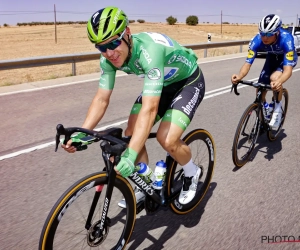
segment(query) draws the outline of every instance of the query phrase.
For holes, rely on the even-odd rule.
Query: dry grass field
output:
[[[94,52],[96,51],[94,47],[89,41],[86,35],[86,25],[75,24],[73,25],[57,25],[57,43],[55,43],[55,27],[49,25],[41,26],[21,27],[13,26],[0,28],[0,60],[5,60],[55,55]],[[220,24],[200,24],[196,26],[190,26],[183,24],[169,25],[161,23],[133,23],[129,25],[132,33],[137,33],[145,31],[149,31],[163,33],[173,38],[182,44],[194,44],[207,42],[207,34],[211,32],[212,38],[212,42],[221,42],[221,41],[250,39],[257,33],[257,25],[222,25],[222,34]],[[11,70],[0,70],[0,86],[5,86],[28,82],[71,76],[72,72],[72,68],[71,64],[64,64],[62,65],[49,66]],[[76,64],[77,75],[99,72],[99,60],[95,60]],[[239,47],[230,47],[226,48],[212,49],[208,50],[208,56],[214,56],[235,53],[239,53]],[[203,57],[203,50],[197,50],[195,51],[199,58]],[[244,50],[246,52],[246,45]]]

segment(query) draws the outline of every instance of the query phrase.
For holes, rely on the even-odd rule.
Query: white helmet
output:
[[[280,29],[282,22],[279,16],[274,14],[271,14],[264,17],[263,17],[259,23],[258,28],[259,26],[259,32],[266,33],[275,33]]]

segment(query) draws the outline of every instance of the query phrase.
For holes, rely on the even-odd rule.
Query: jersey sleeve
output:
[[[114,88],[116,72],[116,68],[103,56],[101,56],[100,62],[100,66],[101,76],[99,82],[99,88],[110,90],[111,90]]]
[[[294,38],[291,36],[293,35],[289,35],[285,37],[282,47],[283,47],[284,57],[283,62],[283,66],[295,66],[295,54],[296,52],[294,42]]]
[[[141,49],[140,58],[140,63],[145,73],[143,92],[143,96],[160,96],[161,94],[164,82],[164,64],[165,50],[163,46],[164,45],[156,46],[151,45],[146,48],[142,44],[140,48]]]
[[[260,35],[256,35],[250,42],[249,46],[248,53],[246,60],[247,63],[252,64],[254,61],[256,57],[258,49],[260,45],[260,40],[258,36]]]

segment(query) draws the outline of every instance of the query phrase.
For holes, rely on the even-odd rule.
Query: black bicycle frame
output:
[[[103,141],[100,145],[102,152],[102,156],[105,163],[105,167],[103,170],[107,172],[108,178],[108,182],[105,196],[105,200],[102,211],[101,219],[98,224],[100,230],[96,232],[96,237],[99,237],[103,231],[105,222],[107,221],[107,212],[109,209],[112,194],[116,175],[116,173],[113,167],[119,163],[121,153],[124,151],[124,144],[122,145],[118,144],[118,145],[111,146],[107,141]],[[139,176],[137,172],[133,172],[128,178],[137,186],[142,190],[158,204],[166,206],[178,196],[181,190],[179,189],[172,193],[172,195],[168,196],[166,190],[165,186],[157,193],[155,189],[150,186]],[[91,227],[91,223],[97,203],[102,192],[102,188],[98,188],[100,189],[95,192],[93,201],[91,205],[88,217],[86,223],[85,227],[87,230]],[[167,156],[166,159],[167,171],[166,176],[168,176],[168,172],[171,171],[170,167],[172,160],[171,156]],[[122,137],[122,141],[126,143],[130,142],[131,136],[126,137]],[[150,133],[148,139],[156,137],[156,133]],[[109,158],[113,156],[115,161],[113,163]]]
[[[259,115],[258,113],[258,120],[255,122],[259,122],[259,124],[255,124],[255,128],[256,130],[260,128],[259,127],[263,126],[263,128],[268,130],[270,129],[268,123],[265,119],[264,115],[263,114],[263,108],[264,108],[262,104],[262,92],[272,90],[270,85],[262,83],[249,81],[241,81],[237,84],[233,84],[232,87],[231,92],[233,89],[236,95],[240,95],[239,94],[237,91],[237,85],[240,83],[254,87],[258,89],[257,92],[256,97],[253,103],[256,103],[258,106]],[[275,97],[275,101],[277,101],[278,97],[278,92],[276,92],[274,93]],[[244,130],[241,132],[244,133]],[[247,122],[244,124],[247,124],[248,120]]]

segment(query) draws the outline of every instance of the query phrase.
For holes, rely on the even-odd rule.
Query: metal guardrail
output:
[[[53,65],[69,63],[72,63],[72,74],[76,76],[76,62],[80,62],[99,59],[101,53],[97,52],[93,52],[89,53],[73,54],[62,55],[58,55],[42,57],[24,58],[20,59],[8,60],[0,60],[0,70],[14,69],[35,67]],[[240,46],[240,52],[242,52],[242,46],[249,44],[250,40],[241,40],[237,41],[222,42],[216,43],[212,42],[199,44],[183,45],[188,48],[195,50],[204,49],[204,57],[207,57],[207,50],[212,48],[216,48],[234,46]]]

